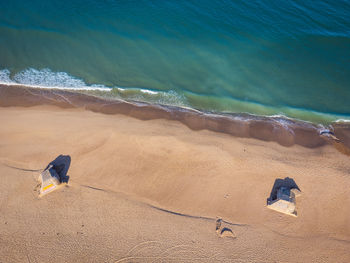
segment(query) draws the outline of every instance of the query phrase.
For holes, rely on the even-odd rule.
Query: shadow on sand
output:
[[[277,197],[277,192],[280,187],[285,187],[291,189],[296,189],[300,191],[301,191],[295,182],[294,179],[287,177],[283,179],[279,178],[276,179],[272,188],[269,198],[267,198],[267,204],[271,201],[275,200]]]
[[[44,169],[46,169],[51,165],[53,165],[53,167],[56,171],[60,177],[60,181],[63,183],[68,183],[69,179],[69,176],[67,175],[70,165],[71,161],[71,157],[68,155],[59,155],[56,159],[49,163],[49,165]]]

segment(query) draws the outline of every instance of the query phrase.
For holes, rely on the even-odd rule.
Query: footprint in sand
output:
[[[219,217],[216,221],[216,232],[218,236],[222,238],[226,237],[231,238],[236,238],[236,236],[230,228],[223,226],[223,220],[220,218]]]

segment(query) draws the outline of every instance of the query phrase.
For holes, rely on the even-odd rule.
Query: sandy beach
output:
[[[269,142],[252,138],[240,138],[227,134],[204,130],[192,130],[181,122],[163,119],[143,120],[121,114],[102,114],[79,108],[64,108],[52,105],[39,105],[28,107],[0,107],[0,211],[0,262],[240,262],[350,262],[350,213],[349,209],[350,166],[349,157],[328,143],[318,147],[308,148],[296,144],[287,147],[275,142]],[[267,209],[266,203],[276,179],[288,178],[293,179],[301,191],[301,196],[297,198],[297,217],[292,217]],[[71,159],[68,184],[44,197],[38,197],[37,177],[46,165],[60,155],[68,155]],[[217,218],[222,218],[222,225],[232,231],[232,237],[221,237],[215,232]]]

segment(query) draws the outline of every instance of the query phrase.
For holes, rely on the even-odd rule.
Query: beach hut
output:
[[[296,207],[296,198],[300,193],[299,189],[293,188],[291,189],[287,187],[283,186],[277,190],[277,195],[276,199],[268,201],[267,207],[273,210],[286,214],[294,216],[297,216]]]
[[[40,184],[41,182],[40,195],[44,195],[51,192],[57,188],[60,184],[60,177],[56,170],[55,170],[53,165],[50,164],[40,175],[39,178]]]

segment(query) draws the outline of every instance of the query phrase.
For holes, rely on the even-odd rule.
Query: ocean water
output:
[[[180,106],[215,112],[245,112],[260,115],[282,115],[324,124],[339,119],[350,120],[350,1],[343,0],[313,1],[276,1],[178,0],[37,0],[0,0],[0,83],[19,83],[37,87],[73,89],[113,99],[117,98]]]

